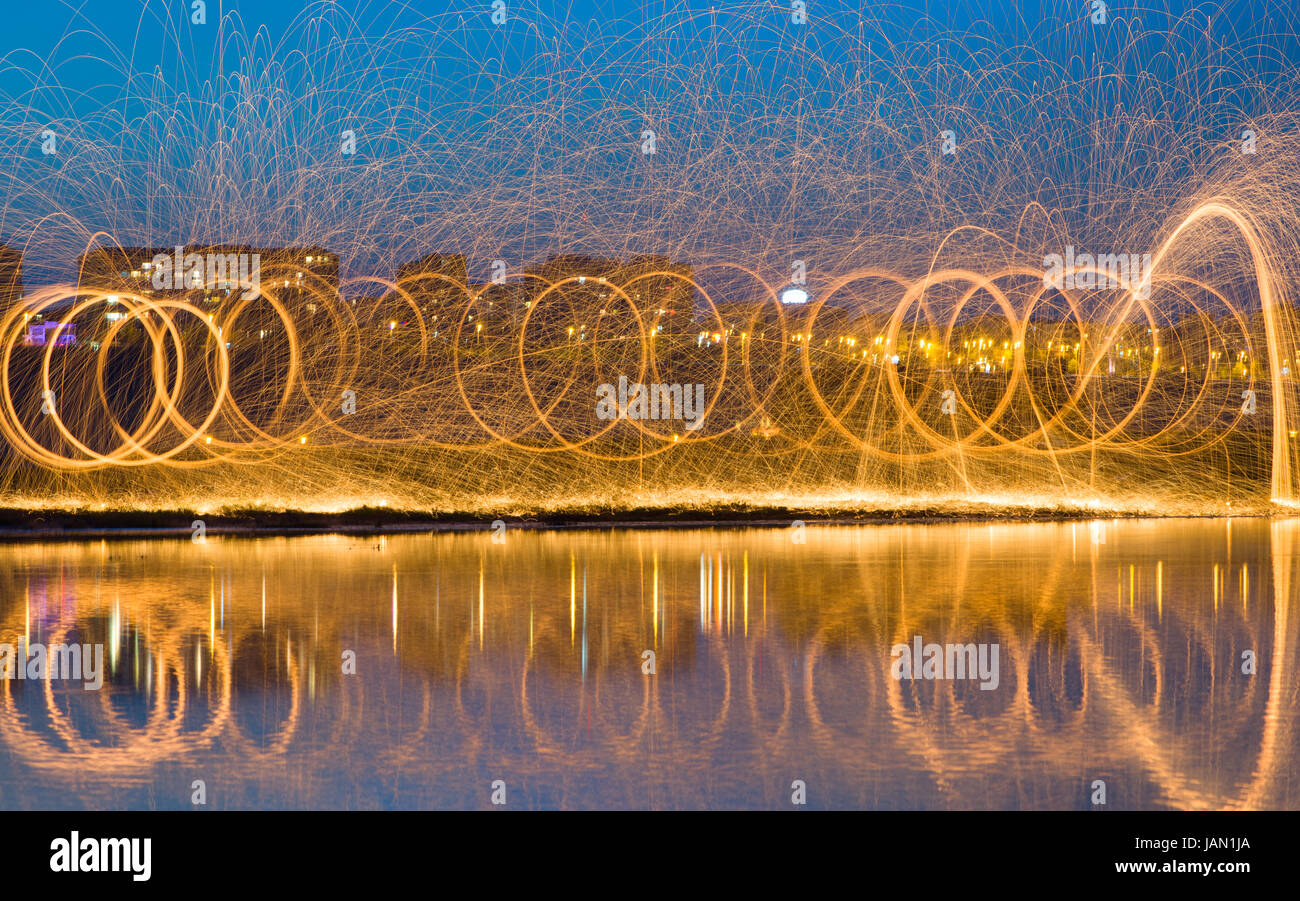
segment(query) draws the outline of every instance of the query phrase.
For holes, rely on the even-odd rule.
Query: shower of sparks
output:
[[[17,155],[0,168],[0,224],[28,274],[24,298],[0,307],[0,506],[119,509],[352,508],[509,512],[744,504],[835,508],[1048,507],[1239,511],[1298,501],[1300,280],[1300,12],[1276,5],[1259,37],[1229,27],[1230,5],[1186,15],[1113,13],[1099,25],[1083,10],[1040,22],[1016,38],[813,3],[803,24],[778,4],[740,3],[704,12],[672,3],[587,23],[513,2],[499,24],[487,4],[366,28],[333,5],[310,6],[277,43],[228,17],[191,30],[184,6],[149,6],[141,22],[172,66],[137,64],[87,23],[67,50],[112,90],[61,81],[65,66],[12,53],[1,61],[0,139]],[[157,287],[156,255],[259,254],[257,291],[210,279],[196,288]],[[618,416],[599,415],[601,386],[619,389]],[[681,406],[698,384],[705,403],[693,422]],[[620,388],[644,384],[661,417]],[[74,274],[34,285],[29,274],[62,267]]]

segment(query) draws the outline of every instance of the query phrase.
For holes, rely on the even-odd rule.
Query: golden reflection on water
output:
[[[1171,520],[1080,523],[807,527],[800,545],[790,529],[512,532],[499,545],[485,532],[370,538],[349,536],[34,544],[0,546],[0,643],[104,642],[109,673],[102,691],[83,691],[80,682],[0,680],[0,803],[5,807],[189,807],[193,779],[205,781],[210,807],[486,807],[493,779],[504,780],[513,807],[789,807],[793,779],[806,782],[810,808],[1088,808],[1093,780],[1106,781],[1109,808],[1294,808],[1300,805],[1295,561],[1300,550],[1300,524],[1288,520]],[[890,676],[890,648],[919,634],[925,641],[998,644],[999,688],[985,692],[971,681],[897,681]],[[655,651],[656,674],[641,672],[645,650]],[[356,675],[342,672],[345,651],[355,652]],[[1253,676],[1241,671],[1245,650],[1258,660]]]

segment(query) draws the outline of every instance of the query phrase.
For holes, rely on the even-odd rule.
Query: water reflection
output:
[[[0,643],[105,643],[108,671],[102,691],[84,691],[79,682],[0,680],[0,797],[5,807],[190,807],[192,780],[204,780],[210,807],[485,807],[493,779],[505,780],[510,807],[789,807],[793,779],[806,782],[810,808],[1087,808],[1093,780],[1104,779],[1112,808],[1293,808],[1300,805],[1296,615],[1292,603],[1300,524],[1257,520],[807,528],[799,545],[788,530],[510,532],[503,545],[484,532],[376,538],[320,537],[0,546]],[[997,690],[982,691],[974,681],[899,681],[890,677],[890,648],[917,635],[929,641],[997,643],[1001,670]],[[655,650],[656,674],[642,674],[643,651]],[[1253,652],[1257,671],[1243,674],[1243,652]],[[347,651],[355,652],[355,676],[343,673]]]

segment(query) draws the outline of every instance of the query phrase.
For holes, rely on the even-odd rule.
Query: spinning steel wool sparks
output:
[[[894,17],[820,4],[802,16],[762,3],[701,12],[685,5],[586,23],[515,4],[360,20],[329,6],[304,12],[283,44],[243,31],[237,17],[195,23],[186,8],[152,8],[142,22],[158,45],[129,60],[90,24],[69,43],[113,90],[87,93],[61,81],[61,66],[6,58],[3,145],[21,150],[0,173],[0,223],[27,279],[0,311],[0,496],[9,507],[392,509],[498,511],[747,505],[861,510],[1007,508],[1209,511],[1264,509],[1297,501],[1300,130],[1295,10],[1278,5],[1260,36],[1221,29],[1217,14],[1066,15],[1008,34],[950,30],[928,18],[906,32]],[[673,388],[704,400],[687,418]],[[0,261],[17,285],[14,254]]]

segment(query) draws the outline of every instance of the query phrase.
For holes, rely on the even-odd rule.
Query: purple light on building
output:
[[[56,321],[38,321],[28,323],[27,331],[24,341],[25,346],[46,347],[48,337],[60,324]],[[56,343],[57,347],[66,347],[76,345],[76,323],[68,323],[59,334]]]

